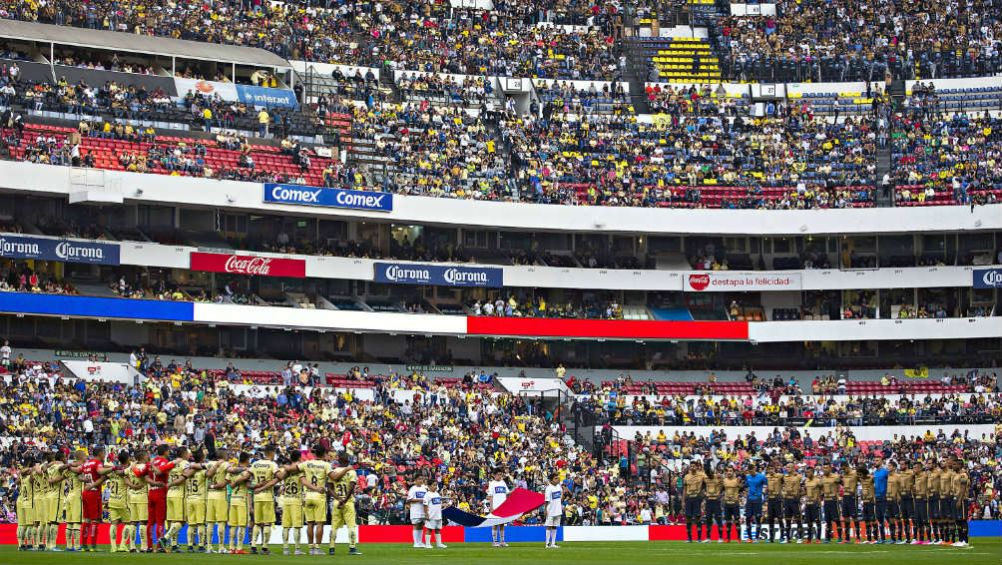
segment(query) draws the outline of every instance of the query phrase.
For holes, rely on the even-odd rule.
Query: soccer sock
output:
[[[135,542],[135,535],[134,526],[131,524],[125,524],[123,531],[123,541],[127,549],[133,549]]]
[[[291,528],[283,528],[282,534],[283,544],[283,549],[287,550],[289,545],[289,541],[290,533]]]
[[[252,528],[251,539],[251,544],[250,542],[251,547],[259,547],[259,537],[262,532],[261,526],[255,524]]]
[[[692,523],[691,519],[687,518],[686,519],[686,526],[687,538],[689,542],[691,542],[693,537],[692,534]]]
[[[26,527],[22,524],[18,524],[16,530],[16,538],[18,546],[21,547],[25,545],[25,537]]]
[[[118,524],[112,523],[109,528],[109,540],[111,551],[114,552],[118,550],[118,544],[117,540],[118,534]]]
[[[169,526],[164,536],[164,537],[171,545],[176,546],[177,542],[176,536],[180,529],[180,523],[176,522],[172,522]]]
[[[269,524],[262,526],[261,533],[262,534],[261,545],[262,548],[265,548],[269,545],[271,536],[272,526]]]
[[[236,528],[236,546],[238,550],[242,549],[246,532],[246,527],[241,526]]]
[[[416,528],[413,532],[413,540],[415,545],[419,545],[422,543],[421,538],[421,530]],[[497,534],[496,529],[492,529],[492,536],[495,543],[497,542]]]
[[[48,527],[47,545],[48,545],[54,548],[57,546],[58,523],[50,523]]]
[[[300,528],[292,528],[292,534],[294,546],[297,550],[299,548],[301,539],[300,534]]]
[[[505,527],[503,526],[499,526],[499,533],[500,543],[503,544],[505,543]]]
[[[140,550],[145,550],[148,546],[148,528],[144,527],[142,523],[136,523],[135,527],[138,531],[140,540]]]
[[[223,550],[226,546],[226,540],[227,528],[225,524],[221,522],[216,524],[217,532],[217,540],[219,551]]]
[[[348,530],[349,548],[355,548],[357,543],[358,537],[358,531],[357,526],[349,526]],[[439,531],[439,543],[441,543],[441,535]]]

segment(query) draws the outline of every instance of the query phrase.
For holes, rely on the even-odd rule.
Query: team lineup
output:
[[[348,454],[314,446],[308,459],[294,449],[277,462],[275,446],[265,446],[254,460],[247,451],[230,456],[225,448],[217,448],[213,461],[206,460],[205,451],[160,444],[151,454],[143,450],[121,451],[109,459],[103,446],[70,455],[59,449],[28,455],[16,471],[19,485],[17,504],[17,539],[20,550],[61,551],[56,542],[60,523],[65,523],[65,551],[96,551],[98,526],[107,518],[110,523],[110,552],[179,552],[179,533],[187,525],[187,552],[245,554],[244,541],[250,528],[249,553],[269,554],[273,528],[280,524],[283,554],[304,555],[303,530],[309,555],[321,555],[328,511],[330,531],[327,554],[334,556],[338,530],[347,528],[348,555],[360,555],[355,498],[360,481]],[[735,466],[690,463],[680,481],[687,541],[709,543],[716,524],[718,542],[740,541],[743,520],[747,542],[810,543],[842,543],[951,544],[961,548],[968,544],[967,506],[971,479],[960,459],[899,464],[891,459],[836,472],[830,462],[800,470],[792,463],[782,466],[777,458],[761,471],[754,462],[739,471]],[[405,497],[415,548],[446,548],[442,536],[444,496],[434,480],[415,473]],[[555,473],[544,488],[542,512],[547,548],[556,548],[563,512],[562,499],[567,490]],[[487,514],[504,503],[510,491],[501,469],[495,469],[485,488],[484,510]],[[504,524],[492,526],[493,547],[507,547]],[[277,521],[276,502],[282,517]]]
[[[243,554],[247,528],[251,528],[249,553],[270,554],[269,543],[276,521],[276,493],[281,512],[283,554],[302,555],[302,531],[310,555],[323,554],[322,544],[329,508],[331,533],[327,553],[334,556],[338,530],[347,528],[349,555],[360,555],[354,496],[360,482],[346,452],[332,453],[317,445],[311,452],[312,458],[304,461],[298,451],[290,452],[284,465],[276,462],[274,446],[265,447],[255,461],[246,451],[229,460],[225,448],[217,448],[217,459],[206,462],[204,451],[156,446],[152,459],[145,450],[121,451],[108,464],[104,447],[95,447],[88,458],[81,449],[70,459],[59,449],[28,457],[18,469],[17,538],[19,550],[62,551],[56,544],[59,523],[65,523],[65,551],[97,551],[97,533],[106,513],[110,524],[110,552],[180,552],[178,534],[187,525],[187,552]],[[440,494],[438,485],[419,474],[415,476],[406,497],[415,548],[446,548],[441,534],[443,503],[450,500]],[[564,489],[554,475],[545,490],[546,548],[557,547],[557,532],[563,512],[561,501]],[[498,471],[488,486],[486,501],[492,509],[504,502],[510,490]],[[495,547],[506,547],[503,524],[492,529]],[[213,532],[217,540],[215,550],[212,543]]]

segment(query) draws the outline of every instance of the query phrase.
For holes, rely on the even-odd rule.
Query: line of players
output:
[[[145,451],[120,451],[112,464],[107,464],[104,447],[94,447],[88,459],[82,450],[75,453],[71,462],[59,449],[26,457],[17,470],[20,490],[16,505],[18,526],[17,535],[20,550],[57,550],[56,537],[60,520],[66,522],[66,548],[70,551],[96,551],[98,525],[103,521],[102,490],[107,491],[107,507],[111,528],[111,551],[179,552],[178,535],[183,525],[188,524],[187,551],[242,554],[247,528],[251,528],[250,553],[269,553],[268,541],[276,521],[275,492],[278,488],[282,514],[283,553],[288,554],[291,534],[294,554],[299,554],[303,527],[311,555],[322,554],[321,543],[330,500],[332,533],[327,554],[335,554],[335,533],[344,525],[348,530],[348,554],[359,555],[354,497],[359,481],[345,453],[337,453],[337,467],[331,464],[332,455],[320,446],[313,449],[314,458],[303,462],[298,452],[292,452],[284,466],[275,462],[275,447],[264,447],[261,457],[252,462],[249,453],[241,452],[233,464],[224,448],[218,448],[214,461],[205,461],[205,452],[178,447],[169,459],[170,446],[158,445],[152,460]],[[211,538],[213,524],[216,528],[218,548],[212,551]],[[138,532],[140,540],[138,547],[134,541]]]
[[[764,473],[752,462],[742,477],[731,467],[719,466],[718,472],[693,462],[682,478],[682,495],[688,542],[710,542],[713,523],[717,525],[717,542],[740,540],[735,535],[741,524],[741,500],[745,499],[744,514],[749,544],[761,539],[782,543],[848,543],[852,536],[857,544],[949,544],[961,547],[969,545],[967,513],[970,479],[961,460],[955,458],[937,463],[932,461],[899,464],[893,460],[878,463],[872,472],[864,465],[839,474],[827,463],[818,470],[808,467],[802,475],[791,462],[784,467],[775,459]]]

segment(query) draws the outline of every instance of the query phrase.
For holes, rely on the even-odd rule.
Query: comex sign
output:
[[[264,202],[269,203],[303,205],[339,208],[372,211],[389,212],[393,211],[393,197],[392,193],[373,192],[279,184],[264,184]]]
[[[1002,288],[1002,269],[996,268],[991,269],[974,269],[973,274],[973,287],[982,289],[995,288]]]
[[[415,264],[382,263],[376,262],[374,266],[374,281],[386,283],[466,287],[501,287],[503,283],[503,272],[501,268],[485,267],[462,267]]]

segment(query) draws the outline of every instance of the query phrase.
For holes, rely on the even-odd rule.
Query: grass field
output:
[[[273,555],[267,557],[254,555],[152,554],[65,553],[17,552],[13,546],[0,546],[0,563],[63,565],[70,563],[104,563],[113,559],[124,564],[168,563],[172,565],[193,565],[206,563],[265,562],[276,565],[330,563],[334,560],[383,565],[504,564],[521,562],[560,565],[604,564],[608,563],[674,565],[772,565],[778,563],[785,565],[887,565],[891,563],[907,563],[911,565],[1002,565],[1002,538],[978,538],[970,548],[930,546],[781,545],[759,544],[689,544],[682,542],[587,542],[565,543],[559,549],[545,550],[540,543],[516,543],[505,549],[496,549],[484,544],[456,544],[444,550],[421,550],[399,544],[369,544],[360,546],[364,556],[348,557],[345,546],[339,546],[336,556],[282,556],[280,547],[272,546]]]

